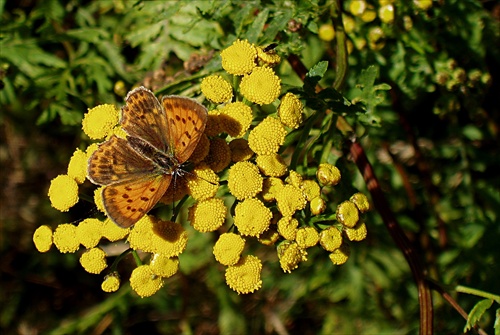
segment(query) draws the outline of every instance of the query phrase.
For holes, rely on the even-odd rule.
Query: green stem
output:
[[[464,286],[459,285],[456,287],[456,291],[462,293],[470,294],[485,298],[494,300],[498,303],[500,303],[500,295],[496,295],[491,293],[476,289]]]
[[[336,65],[336,78],[332,87],[338,91],[340,91],[345,81],[348,68],[348,63],[347,59],[348,57],[346,41],[346,36],[343,25],[341,7],[340,0],[334,0],[331,7],[331,15],[332,21],[335,31],[336,38],[335,38],[337,50]]]

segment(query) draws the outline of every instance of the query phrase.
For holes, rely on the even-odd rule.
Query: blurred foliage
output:
[[[76,221],[93,210],[82,204],[64,216],[50,208],[46,193],[50,179],[62,172],[81,135],[79,124],[86,109],[101,103],[122,104],[124,94],[137,83],[148,83],[160,93],[191,94],[200,90],[194,79],[219,68],[217,52],[240,37],[263,46],[278,41],[277,52],[283,55],[297,54],[308,68],[316,64],[322,87],[330,87],[335,79],[336,45],[321,33],[332,28],[329,1],[122,1],[0,0],[0,89],[1,237],[0,329],[5,333],[47,334],[222,333],[416,333],[419,325],[417,289],[402,253],[395,245],[375,210],[367,218],[369,239],[353,248],[350,260],[341,267],[333,266],[324,253],[311,251],[307,261],[291,274],[283,274],[274,255],[255,253],[264,261],[263,288],[254,294],[238,296],[223,283],[223,272],[213,260],[210,237],[191,233],[187,251],[181,257],[181,273],[168,280],[167,286],[151,298],[141,299],[129,293],[128,284],[109,296],[99,290],[101,278],[85,273],[79,266],[76,255],[38,254],[30,240],[37,225]],[[366,107],[366,115],[346,115],[367,153],[395,215],[418,250],[431,278],[454,297],[469,312],[479,299],[454,293],[454,286],[461,284],[498,294],[500,215],[499,103],[500,53],[499,5],[493,1],[459,0],[433,1],[428,9],[418,5],[418,1],[394,1],[393,21],[382,16],[380,9],[392,1],[350,1],[343,2],[343,23],[348,36],[349,70],[341,98]],[[434,294],[435,333],[460,333],[466,322],[440,295]],[[336,163],[351,187],[367,193],[365,183],[343,149],[342,137],[334,134],[324,142],[337,153]],[[303,84],[286,61],[277,69],[285,85],[299,86]],[[489,332],[493,330],[494,314],[486,311],[478,323]],[[317,99],[340,106],[332,90],[324,90]]]

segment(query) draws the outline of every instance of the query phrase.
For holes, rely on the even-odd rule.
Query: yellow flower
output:
[[[431,6],[432,8],[433,0],[413,0],[414,5],[420,9],[424,10],[428,10]]]
[[[195,164],[199,163],[205,159],[209,152],[210,146],[210,141],[206,134],[204,132],[200,138],[200,140],[197,145],[197,146],[193,152],[189,159],[189,162],[191,162]]]
[[[251,293],[259,289],[262,285],[261,275],[262,265],[260,259],[252,255],[247,255],[249,256],[242,257],[238,263],[227,268],[225,274],[226,282],[228,286],[239,294],[244,294]]]
[[[285,273],[289,273],[293,270],[297,268],[299,263],[303,261],[307,261],[307,253],[304,249],[300,248],[296,242],[292,241],[285,241],[279,245],[277,250],[279,259],[280,265],[282,269]]]
[[[53,241],[58,250],[62,253],[71,253],[77,251],[79,247],[79,242],[76,236],[76,231],[77,227],[71,224],[60,224],[56,229],[53,234]]]
[[[87,162],[92,155],[99,147],[99,144],[97,143],[93,143],[87,147],[85,152],[87,156]]]
[[[276,198],[278,209],[282,214],[284,216],[291,216],[298,210],[304,209],[306,205],[306,199],[303,193],[300,189],[293,185],[287,184],[282,187],[276,194]]]
[[[155,275],[150,266],[148,265],[143,265],[138,267],[133,270],[130,279],[130,284],[132,289],[142,298],[151,296],[161,289],[164,284],[164,280],[162,277]]]
[[[49,226],[45,225],[42,225],[36,229],[33,235],[33,241],[35,245],[35,246],[39,252],[45,252],[49,251],[53,243],[52,230]]]
[[[286,126],[293,129],[297,129],[302,122],[302,118],[303,106],[299,99],[295,94],[291,93],[287,93],[281,100],[280,105],[278,109],[278,115],[282,123]]]
[[[365,22],[370,22],[374,20],[377,16],[377,14],[373,7],[374,6],[369,5],[368,6],[364,12],[360,15],[361,20]]]
[[[214,197],[218,189],[219,185],[219,178],[215,172],[209,168],[205,163],[196,167],[187,178],[187,185],[190,195],[196,200],[200,201],[208,199]]]
[[[303,179],[302,175],[301,175],[297,172],[293,170],[290,170],[289,175],[286,179],[286,182],[291,185],[296,186],[294,187],[300,188],[302,187]]]
[[[319,186],[315,181],[311,180],[304,180],[302,183],[301,188],[304,193],[308,202],[315,198],[320,196],[320,191],[321,191]]]
[[[319,38],[324,41],[328,41],[326,42],[332,41],[335,37],[335,30],[332,24],[330,23],[326,24],[322,24],[319,28],[318,33]]]
[[[233,162],[237,162],[249,160],[253,155],[254,153],[250,148],[248,144],[248,141],[242,138],[235,138],[237,139],[233,139],[229,144],[229,147],[231,151],[231,158]]]
[[[323,185],[332,186],[337,185],[340,181],[341,177],[340,170],[335,166],[327,163],[323,163],[321,164],[320,164],[316,173],[316,176],[319,182]]]
[[[251,108],[242,102],[235,102],[227,104],[220,109],[221,115],[221,119],[223,130],[232,137],[242,137],[246,133],[250,126],[253,119],[253,113]]]
[[[230,164],[231,160],[231,152],[227,143],[224,139],[217,137],[210,140],[210,145],[209,154],[205,157],[205,161],[215,173],[217,173],[223,170]]]
[[[232,233],[223,233],[218,239],[213,248],[213,253],[217,261],[223,265],[230,266],[235,264],[239,261],[240,257],[245,245],[245,241],[240,235]]]
[[[259,172],[258,167],[250,162],[244,161],[235,163],[229,170],[228,181],[229,192],[239,200],[253,197],[262,191],[263,179]]]
[[[378,15],[380,19],[383,23],[389,23],[387,24],[393,23],[394,19],[394,6],[391,4],[386,4],[388,5],[381,6],[378,11]]]
[[[349,200],[354,203],[360,212],[363,213],[367,212],[370,208],[370,204],[368,198],[363,193],[357,192],[359,193],[354,194]]]
[[[70,159],[68,166],[67,174],[74,179],[79,185],[85,181],[87,174],[88,159],[86,153],[77,148]]]
[[[256,153],[260,155],[269,155],[278,152],[279,148],[284,142],[287,132],[279,120],[273,117],[269,116],[263,120],[263,121],[250,131],[248,138],[250,148]]]
[[[326,204],[325,200],[320,197],[314,197],[310,202],[310,210],[312,215],[319,215],[323,213],[326,209]]]
[[[264,245],[269,246],[274,245],[279,238],[279,234],[274,226],[272,226],[258,237],[258,241]]]
[[[360,241],[365,239],[367,235],[367,228],[365,223],[360,221],[355,227],[351,228],[345,228],[345,232],[349,240],[354,241]]]
[[[244,236],[258,236],[268,229],[272,216],[270,209],[264,206],[264,205],[260,200],[253,198],[248,198],[237,204],[235,208],[234,223],[243,237]]]
[[[208,136],[216,136],[223,132],[221,117],[221,112],[218,110],[210,110],[212,111],[208,111],[208,114],[207,121],[204,133]]]
[[[62,212],[68,211],[71,207],[77,203],[79,199],[78,194],[78,186],[76,181],[71,177],[67,175],[58,175],[56,178],[52,179],[48,192],[48,195],[51,202],[52,207]]]
[[[296,239],[296,235],[298,228],[299,223],[297,219],[287,216],[283,217],[278,221],[277,226],[278,233],[285,239],[287,240],[291,240],[291,241]]]
[[[80,263],[85,270],[90,273],[94,274],[98,274],[102,272],[107,266],[106,261],[106,254],[102,249],[98,248],[92,248],[81,255],[80,259]]]
[[[262,173],[267,176],[276,177],[280,177],[285,174],[287,170],[287,166],[284,161],[282,157],[278,154],[273,154],[269,155],[258,155],[256,158],[256,163]]]
[[[280,63],[281,59],[281,58],[274,50],[268,51],[263,51],[267,48],[265,48],[258,46],[256,47],[257,53],[257,55],[259,62],[261,65],[274,66]]]
[[[263,187],[262,194],[263,199],[268,202],[276,200],[276,195],[278,192],[284,185],[283,181],[278,178],[272,177],[270,178],[266,178],[263,183]]]
[[[96,247],[100,240],[102,236],[102,231],[104,226],[103,222],[97,219],[92,218],[88,218],[78,224],[76,232],[76,236],[79,242],[88,249]]]
[[[231,74],[236,75],[243,75],[249,73],[256,65],[255,61],[257,54],[255,47],[246,40],[240,40],[238,39],[229,47],[225,49],[221,52],[222,64],[223,69]]]
[[[188,182],[189,174],[188,177],[184,177],[172,179],[172,180],[167,190],[159,201],[165,204],[170,204],[174,202],[178,201],[185,197],[189,191],[188,186]]]
[[[241,81],[240,86],[240,92],[246,99],[260,105],[269,104],[277,99],[281,91],[281,80],[270,67],[255,67],[251,73],[244,76]]]
[[[154,255],[150,263],[150,267],[153,273],[158,276],[165,278],[168,278],[172,276],[177,273],[179,266],[179,261],[178,257],[167,257],[162,254],[154,254]]]
[[[233,95],[233,91],[231,85],[223,78],[219,75],[211,75],[204,78],[201,82],[201,90],[207,99],[214,103],[219,104],[226,102],[232,99]]]
[[[128,135],[124,129],[119,125],[113,127],[112,131],[108,133],[108,134],[105,139],[108,140],[114,135],[120,138],[126,139],[127,135]]]
[[[352,228],[356,225],[359,220],[359,211],[355,204],[350,201],[345,201],[338,205],[336,212],[336,217],[338,221],[348,228]]]
[[[340,231],[336,227],[332,226],[320,232],[320,244],[326,251],[330,251],[331,252],[339,248],[342,244],[342,235]]]
[[[329,256],[329,257],[333,264],[338,265],[344,264],[347,260],[350,254],[350,249],[349,245],[345,244],[344,243],[341,247],[333,251]]]
[[[319,234],[314,227],[302,227],[297,230],[296,236],[295,240],[300,248],[305,249],[314,246],[318,243],[319,239]]]
[[[107,104],[103,104],[88,110],[88,112],[86,113],[82,122],[83,130],[91,139],[102,139],[108,135],[112,130],[114,126],[118,123],[119,119],[119,112],[114,105]]]
[[[111,242],[114,242],[122,239],[126,237],[129,233],[130,232],[130,228],[123,228],[115,224],[111,219],[107,218],[104,222],[103,224],[102,231],[102,235]]]
[[[94,191],[94,202],[97,208],[100,212],[105,213],[105,210],[102,195],[103,190],[105,186],[103,186],[96,188]]]
[[[119,289],[120,283],[120,278],[118,273],[116,272],[112,272],[105,277],[103,283],[101,284],[101,288],[103,291],[108,293],[115,292]]]
[[[189,209],[189,220],[194,229],[200,232],[211,232],[216,230],[222,226],[225,220],[227,209],[225,205],[223,200],[218,198],[212,198],[207,200],[201,201],[197,203]]]

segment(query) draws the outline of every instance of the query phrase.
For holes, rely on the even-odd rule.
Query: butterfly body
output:
[[[204,130],[207,118],[206,108],[190,98],[175,96],[164,97],[161,104],[151,91],[142,86],[128,93],[126,100],[126,104],[122,109],[121,126],[128,134],[126,139],[114,136],[100,146],[89,159],[88,176],[93,183],[104,186],[102,193],[104,207],[107,215],[119,226],[128,227],[134,224],[151,209],[155,206],[168,188],[172,179],[185,173],[183,168],[197,145]]]

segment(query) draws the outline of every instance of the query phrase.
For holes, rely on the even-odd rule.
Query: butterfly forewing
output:
[[[173,175],[157,175],[151,174],[142,177],[140,180],[130,180],[109,185],[103,189],[102,194],[104,207],[108,216],[118,225],[125,228],[129,227],[134,224],[143,216],[153,208],[167,190]]]
[[[131,136],[143,139],[158,149],[166,152],[168,143],[167,141],[168,135],[167,121],[165,113],[160,103],[154,94],[149,90],[143,87],[139,87],[129,92],[126,98],[126,105],[122,108],[121,125],[124,130]]]
[[[204,131],[207,119],[207,112],[206,108],[194,100],[186,97],[174,96],[167,96],[162,99],[162,104],[166,114],[168,127],[167,142],[172,154],[173,154],[179,163],[183,163],[187,161],[196,147]]]

